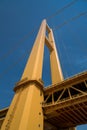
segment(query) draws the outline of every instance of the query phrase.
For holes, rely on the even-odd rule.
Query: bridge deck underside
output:
[[[60,84],[56,84],[47,88],[45,88],[44,93],[45,96],[44,100],[43,107],[45,118],[45,120],[57,127],[62,127],[62,128],[75,126],[87,123],[87,72],[80,74],[62,82]]]
[[[4,108],[6,109],[0,110],[0,129],[1,127],[3,122],[6,116],[8,109],[9,108]]]
[[[79,125],[83,124],[87,124],[87,102],[83,102],[85,103],[81,103],[73,105],[72,102],[70,106],[59,108],[61,109],[57,108],[60,106],[54,105],[56,106],[51,106],[51,108],[49,107],[44,109],[44,110],[48,110],[49,112],[50,113],[45,114],[46,117],[45,120],[57,127],[61,127],[65,128],[66,127],[70,127]],[[50,110],[51,109],[52,109],[54,110],[50,112]],[[61,104],[63,103],[59,104],[59,105],[63,105]]]

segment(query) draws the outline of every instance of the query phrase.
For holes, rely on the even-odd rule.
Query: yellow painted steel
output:
[[[44,119],[42,107],[42,102],[44,101],[43,84],[41,78],[42,80],[42,68],[43,64],[44,48],[45,41],[49,49],[50,53],[51,72],[52,79],[52,83],[57,83],[62,81],[63,80],[63,76],[62,71],[60,65],[59,59],[57,53],[55,44],[52,30],[50,29],[46,23],[46,20],[43,20],[39,31],[35,41],[34,45],[27,63],[20,81],[16,85],[15,89],[15,94],[9,109],[5,119],[2,125],[1,130],[43,130],[44,128]],[[48,32],[48,40],[46,37],[46,29]],[[72,128],[68,130],[73,130],[73,128]]]
[[[61,68],[61,67],[58,55],[56,48],[56,47],[53,35],[52,28],[49,33],[49,40],[51,43],[54,49],[52,49],[54,50],[50,52],[50,58],[51,72],[52,82],[53,84],[58,83],[64,80],[63,75]]]
[[[44,46],[45,39],[46,25],[46,20],[43,20],[42,24],[41,25],[40,29],[34,44],[32,51],[26,66],[24,72],[22,76],[22,80],[23,79],[27,77],[29,79],[41,79],[42,77],[42,70],[43,60]]]

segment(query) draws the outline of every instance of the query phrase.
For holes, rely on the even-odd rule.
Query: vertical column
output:
[[[15,90],[15,95],[9,109],[7,114],[5,120],[2,125],[1,130],[43,130],[43,115],[42,104],[41,104],[43,101],[43,84],[38,80],[42,78],[42,70],[43,60],[44,46],[45,38],[46,24],[46,20],[44,20],[41,25],[39,32],[35,41],[34,45],[27,63],[22,76],[21,80],[17,85],[14,90]],[[26,79],[27,77],[27,80],[22,80],[25,79]]]
[[[55,43],[52,30],[50,30],[49,34],[48,32],[48,37],[50,42],[52,45],[54,49],[54,50],[50,52],[50,60],[51,70],[52,82],[53,84],[56,83],[63,81],[64,77],[63,79],[63,76],[60,64],[59,58],[57,52]]]

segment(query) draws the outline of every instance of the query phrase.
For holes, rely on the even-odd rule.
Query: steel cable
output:
[[[49,20],[56,16],[66,9],[67,8],[68,8],[76,3],[78,0],[73,0],[73,1],[66,5],[62,8],[58,10],[54,13],[46,18],[48,20]]]
[[[83,12],[74,17],[71,18],[67,21],[66,21],[61,24],[57,26],[54,26],[56,27],[52,30],[56,30],[59,29],[70,22],[75,20],[81,17],[82,16],[83,16],[87,15],[87,11]]]
[[[13,68],[21,61],[25,58],[24,57],[29,53],[28,51],[24,53],[21,57],[17,59],[17,61],[12,64],[7,68],[0,74],[0,79],[5,75]]]
[[[34,29],[30,32],[27,34],[17,42],[16,42],[12,48],[8,51],[6,52],[8,53],[6,53],[0,57],[0,61],[4,60],[6,58],[12,53],[22,44],[23,44],[24,41],[28,38],[29,38],[29,36],[33,35],[33,34],[36,30],[36,28]]]

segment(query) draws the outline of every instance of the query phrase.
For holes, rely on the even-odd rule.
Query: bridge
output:
[[[45,125],[47,122],[59,128],[75,127],[75,126],[83,124],[87,124],[87,72],[83,72],[85,73],[81,73],[63,81],[60,83],[49,86],[43,89],[44,93],[44,101],[42,105],[44,113]],[[3,121],[4,121],[6,115],[9,108],[6,108],[0,111],[0,126],[1,126]]]
[[[75,130],[76,125],[86,124],[87,122],[87,72],[84,72],[76,75],[67,79],[64,79],[63,76],[57,52],[53,35],[52,29],[47,25],[46,20],[44,20],[41,25],[40,29],[33,47],[31,54],[27,63],[23,74],[20,81],[16,84],[14,89],[15,93],[14,97],[11,104],[9,108],[6,108],[0,111],[0,122],[1,130],[29,130],[27,129],[34,130]],[[51,74],[52,78],[52,85],[45,87],[44,86],[42,79],[41,81],[42,75],[43,54],[44,50],[44,43],[46,44],[49,49],[50,53]],[[47,34],[46,36],[46,32],[47,30]]]

